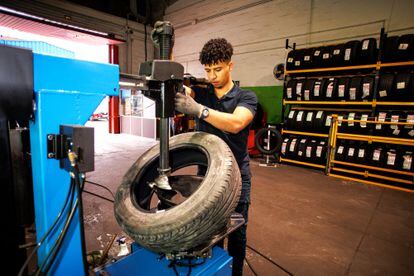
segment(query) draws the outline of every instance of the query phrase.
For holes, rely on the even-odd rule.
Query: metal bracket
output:
[[[67,157],[67,152],[70,146],[70,144],[71,138],[65,135],[59,134],[48,134],[47,137],[47,158],[50,159],[54,158],[59,160],[63,159]]]

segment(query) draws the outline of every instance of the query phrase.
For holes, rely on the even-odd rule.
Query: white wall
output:
[[[198,77],[204,77],[203,69],[198,60],[199,52],[206,41],[212,38],[224,37],[233,45],[235,52],[233,59],[235,63],[234,80],[240,80],[242,86],[269,86],[282,84],[273,78],[272,72],[275,65],[285,61],[286,51],[284,47],[286,37],[297,44],[299,48],[314,45],[338,43],[353,39],[361,39],[367,37],[379,37],[380,28],[384,26],[388,32],[395,34],[408,33],[414,33],[414,1],[407,0],[292,0],[179,0],[167,9],[164,19],[172,22],[176,28],[176,37],[174,53],[175,60],[182,63],[188,72]]]
[[[139,65],[144,59],[144,25],[139,23],[98,11],[79,5],[74,4],[67,1],[59,0],[16,1],[8,0],[1,0],[0,5],[33,15],[38,16],[56,21],[97,31],[114,34],[116,38],[127,41],[120,45],[119,50],[119,56],[120,70],[124,73],[137,74]],[[153,48],[151,40],[148,35],[147,46],[149,60],[153,58]],[[152,28],[148,26],[148,34],[151,33]]]

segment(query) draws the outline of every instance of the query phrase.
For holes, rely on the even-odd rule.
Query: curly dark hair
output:
[[[210,65],[215,64],[219,62],[230,61],[233,54],[233,48],[231,44],[227,40],[223,38],[215,38],[217,39],[212,39],[207,42],[203,47],[199,57],[199,61],[204,65]]]

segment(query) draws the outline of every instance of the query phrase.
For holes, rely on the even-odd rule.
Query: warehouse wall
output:
[[[0,5],[34,15],[61,22],[89,29],[113,34],[117,38],[127,41],[119,46],[119,59],[121,72],[128,73],[137,74],[139,64],[145,59],[144,44],[144,25],[139,23],[94,10],[89,8],[74,4],[67,1],[55,0],[21,1],[3,0]],[[153,48],[151,40],[147,39],[148,59],[153,59]],[[148,26],[148,34],[151,32],[152,28]]]
[[[164,19],[169,20],[176,26],[175,59],[184,64],[186,71],[198,77],[204,76],[203,68],[198,61],[198,55],[203,45],[208,39],[218,37],[225,37],[233,44],[235,52],[233,59],[235,63],[234,79],[240,81],[242,86],[260,90],[259,87],[274,87],[283,85],[280,81],[276,81],[272,75],[273,68],[276,64],[285,62],[286,52],[284,48],[286,37],[292,42],[296,42],[298,47],[306,47],[314,45],[338,43],[353,39],[361,39],[367,37],[379,37],[380,28],[384,26],[388,32],[396,34],[414,32],[414,18],[412,14],[414,7],[414,1],[408,0],[340,0],[336,1],[328,0],[213,0],[179,0],[167,9]],[[263,104],[268,105],[266,94],[258,92],[259,99]],[[271,114],[272,119],[279,115]],[[277,91],[281,92],[280,87]]]

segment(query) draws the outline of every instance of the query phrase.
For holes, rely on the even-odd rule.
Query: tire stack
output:
[[[282,143],[280,155],[283,158],[317,164],[325,164],[327,159],[327,139],[322,139],[313,137],[297,136],[291,135],[284,138]]]

